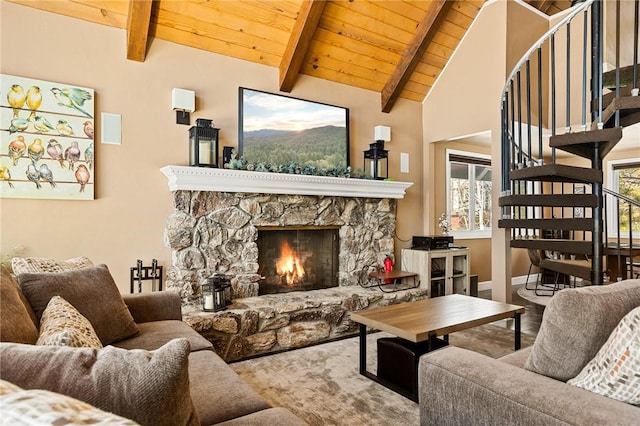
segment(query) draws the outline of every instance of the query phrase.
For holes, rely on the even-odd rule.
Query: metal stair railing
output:
[[[609,253],[613,252],[616,258],[617,273],[617,280],[621,279],[620,271],[624,269],[628,271],[627,278],[633,278],[640,274],[640,263],[633,258],[640,256],[640,201],[635,200],[612,190],[605,188],[605,222],[608,223],[607,216],[609,211],[616,217],[611,219],[615,221],[614,234],[610,240],[608,227],[605,227],[605,239]],[[626,225],[628,229],[622,230],[621,216],[626,216]],[[608,261],[607,269],[611,268]]]
[[[516,65],[505,83],[501,105],[502,147],[502,166],[501,195],[522,194],[558,194],[573,193],[577,190],[575,184],[554,183],[532,182],[509,177],[510,172],[525,168],[556,164],[556,148],[542,143],[548,135],[544,135],[543,105],[548,101],[550,113],[547,124],[551,137],[564,133],[572,133],[572,112],[580,111],[579,127],[581,131],[604,128],[603,106],[603,52],[604,28],[602,0],[587,0],[574,6],[572,11],[542,36],[522,57]],[[590,217],[595,221],[590,238],[583,233],[582,240],[591,239],[593,248],[592,283],[602,284],[603,267],[602,263],[604,238],[603,213],[604,202],[602,182],[583,182],[598,199],[597,207],[592,208]],[[541,219],[573,216],[571,209],[553,209],[538,207],[503,206],[502,218]],[[616,48],[615,95],[616,101],[620,96],[620,0],[616,4]],[[637,95],[638,6],[639,0],[635,0],[635,23],[633,38],[633,89]],[[594,143],[589,151],[592,169],[601,171],[603,157],[606,153],[599,143]],[[541,230],[512,229],[512,239],[541,237]],[[558,110],[564,106],[564,130],[558,130]],[[564,47],[564,63],[559,67],[556,52]],[[572,102],[572,90],[576,90],[580,85],[580,102]],[[620,124],[620,112],[617,108],[612,122],[617,128]],[[557,96],[560,79],[564,79],[564,96]],[[534,141],[533,128],[537,126],[537,141]],[[578,45],[578,54],[572,55],[573,46]],[[570,238],[575,238],[573,231]]]

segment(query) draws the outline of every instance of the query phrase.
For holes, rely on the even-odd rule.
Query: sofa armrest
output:
[[[422,425],[441,424],[499,424],[522,425],[590,425],[607,424],[626,425],[636,424],[640,415],[640,408],[599,395],[468,350],[450,346],[424,355],[420,358],[419,383],[420,416]]]
[[[136,323],[140,323],[165,320],[182,320],[181,303],[180,297],[177,293],[170,291],[161,291],[159,292],[128,294],[122,294],[123,298],[128,308]]]

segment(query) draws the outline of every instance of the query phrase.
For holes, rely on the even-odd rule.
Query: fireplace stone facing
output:
[[[304,346],[357,333],[357,325],[350,320],[350,312],[425,298],[427,293],[420,288],[393,293],[384,293],[377,289],[364,289],[360,285],[374,267],[381,265],[386,255],[393,256],[396,198],[367,198],[362,196],[304,195],[184,190],[173,190],[174,211],[168,219],[164,235],[165,244],[172,249],[172,264],[167,273],[167,290],[178,292],[183,300],[183,319],[212,342],[218,354],[228,361],[241,359],[256,355]],[[337,227],[339,232],[338,287],[258,296],[260,281],[257,242],[259,227],[299,228],[304,227]],[[231,278],[233,303],[227,310],[216,312],[202,312],[200,286],[215,272],[226,273]]]

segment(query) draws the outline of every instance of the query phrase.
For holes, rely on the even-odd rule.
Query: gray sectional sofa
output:
[[[70,272],[18,275],[19,285],[3,267],[0,285],[0,379],[25,389],[44,389],[95,404],[101,409],[143,424],[301,425],[306,424],[286,409],[272,407],[232,370],[214,351],[211,344],[181,320],[181,303],[178,295],[169,291],[120,296],[105,266],[98,266]],[[62,295],[92,323],[99,338],[105,345],[104,349],[35,346],[42,307],[54,292]],[[143,366],[137,369],[130,365],[136,362]],[[176,417],[181,410],[185,416]]]
[[[610,285],[561,290],[553,297],[544,312],[540,330],[534,345],[498,359],[494,359],[471,351],[450,346],[421,356],[419,367],[420,415],[422,425],[640,425],[640,407],[566,383],[579,374],[605,344],[623,318],[629,317],[640,304],[640,280],[628,280]],[[630,343],[631,356],[635,350],[635,371],[625,378],[636,383],[636,398],[640,398],[640,372],[637,367],[639,329],[631,327],[636,339]]]

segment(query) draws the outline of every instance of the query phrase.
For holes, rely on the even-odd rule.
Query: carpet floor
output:
[[[230,364],[233,369],[272,405],[287,408],[311,425],[369,425],[419,425],[419,409],[417,404],[360,375],[358,369],[359,356],[358,337],[337,341]],[[472,350],[496,358],[513,352],[513,331],[493,324],[489,324],[450,334],[450,344]],[[376,338],[390,335],[384,333],[377,333],[368,335],[368,371],[376,373]],[[530,346],[536,338],[522,333],[522,347]]]

